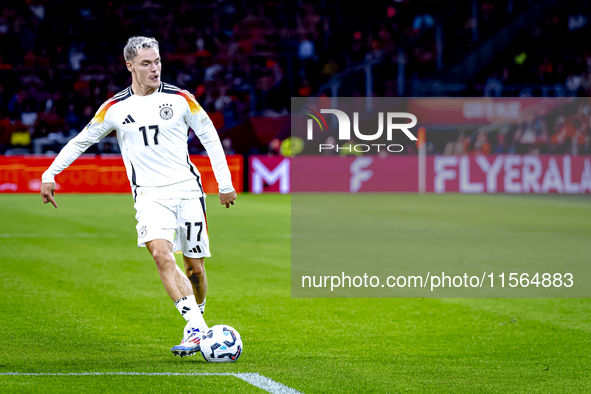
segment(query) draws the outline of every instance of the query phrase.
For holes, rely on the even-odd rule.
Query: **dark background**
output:
[[[109,2],[86,0],[79,1],[41,0],[17,1],[3,0],[0,11],[0,154],[55,153],[81,130],[104,101],[132,83],[124,64],[122,50],[129,36],[144,35],[158,38],[163,59],[163,80],[191,91],[210,115],[219,132],[227,153],[278,153],[281,141],[289,136],[289,97],[322,96],[492,96],[511,97],[588,96],[591,91],[590,2],[484,0],[284,1],[194,1],[190,0]],[[589,117],[563,120],[580,130],[582,153],[589,149]],[[442,134],[429,153],[442,153],[446,142],[458,140],[460,132]],[[107,142],[90,148],[89,153],[117,153],[116,143]],[[538,129],[539,145],[547,147],[528,153],[561,152],[550,148],[552,135],[542,136]],[[202,149],[196,138],[191,138],[190,151],[198,154]],[[475,136],[464,144],[474,151]],[[514,141],[504,141],[507,153]],[[498,143],[491,138],[493,153]]]

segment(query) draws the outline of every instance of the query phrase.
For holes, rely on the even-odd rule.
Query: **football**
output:
[[[243,344],[240,334],[233,328],[227,325],[215,325],[208,330],[201,340],[200,345],[201,352],[205,360],[209,362],[235,362],[240,356],[243,350]]]

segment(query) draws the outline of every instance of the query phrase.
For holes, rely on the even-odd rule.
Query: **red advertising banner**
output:
[[[426,191],[439,193],[450,192],[473,193],[550,193],[583,194],[591,193],[591,156],[545,155],[479,155],[475,156],[427,156],[426,161]],[[329,156],[297,156],[293,159],[278,157],[250,156],[250,191],[257,193],[279,191],[286,193],[291,192],[417,192],[419,172],[418,156],[390,156],[383,158],[372,156],[347,157]]]
[[[69,167],[56,177],[57,190],[62,193],[130,193],[131,189],[122,158],[118,156],[100,157],[82,155]],[[39,193],[42,173],[52,164],[53,157],[21,156],[10,157],[0,156],[0,193]],[[190,159],[198,168],[202,176],[202,182],[205,192],[217,194],[218,186],[209,159],[205,156],[191,155]],[[243,157],[239,155],[230,155],[227,159],[234,187],[238,193],[243,191]]]

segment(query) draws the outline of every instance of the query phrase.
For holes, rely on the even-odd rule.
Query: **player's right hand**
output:
[[[56,186],[55,182],[49,182],[45,183],[41,183],[41,194],[44,204],[51,202],[56,209],[58,208],[57,204],[54,198],[54,194],[55,192]]]

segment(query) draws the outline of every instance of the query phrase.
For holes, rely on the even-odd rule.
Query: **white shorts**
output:
[[[144,247],[145,243],[157,239],[165,239],[172,243],[174,251],[182,251],[185,256],[192,258],[210,257],[208,231],[206,217],[206,209],[204,197],[199,198],[177,199],[159,199],[139,198],[135,204],[137,224],[136,228],[138,233],[138,247]]]

